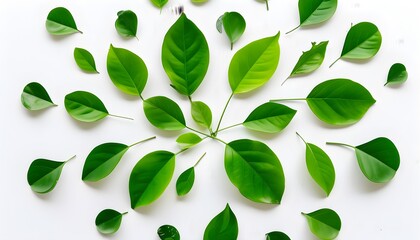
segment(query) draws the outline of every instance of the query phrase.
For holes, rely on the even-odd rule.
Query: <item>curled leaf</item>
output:
[[[203,240],[236,240],[238,235],[238,223],[235,215],[228,204],[227,204],[225,209],[213,218],[207,226],[204,235]]]
[[[212,119],[212,114],[211,110],[204,102],[198,101],[192,101],[191,104],[191,114],[194,121],[198,124],[209,129],[211,129]]]

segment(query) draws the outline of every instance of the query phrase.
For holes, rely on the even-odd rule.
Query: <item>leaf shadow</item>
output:
[[[84,122],[83,122],[73,119],[73,117],[71,122],[79,128],[83,130],[90,130],[96,127],[101,124],[101,122],[105,119],[100,120],[96,122],[90,122],[92,123]]]
[[[251,135],[256,139],[258,139],[258,141],[266,141],[275,139],[280,137],[280,136],[282,132],[276,133],[265,133],[251,130],[244,127],[242,127],[246,129],[246,133],[247,132]]]
[[[393,89],[399,89],[403,88],[403,85],[405,84],[388,84],[384,87],[387,87]]]
[[[177,131],[179,130],[173,131],[167,131],[159,129],[153,126],[150,127],[152,128],[148,128],[153,132],[153,135],[156,135],[160,137],[167,138],[173,138],[178,136],[182,134],[182,131]],[[187,132],[191,132],[193,131],[189,131]]]
[[[366,59],[357,59],[359,60],[353,59],[349,59],[341,58],[340,60],[351,63],[361,65],[365,64],[373,60],[371,59],[374,59],[373,56],[372,58]]]
[[[237,192],[237,194],[235,194],[238,202],[239,202],[244,205],[257,209],[261,211],[271,211],[276,208],[279,207],[280,207],[281,203],[279,204],[275,204],[257,203],[252,201],[244,197]]]
[[[37,192],[32,191],[33,195],[34,195],[38,198],[44,201],[48,201],[53,198],[52,192],[47,193],[43,194],[35,193]]]
[[[370,181],[361,173],[360,169],[358,169],[359,174],[356,175],[358,176],[355,176],[353,181],[355,182],[354,185],[356,186],[360,186],[360,188],[357,188],[363,193],[375,193],[382,190],[383,189],[389,184],[387,183],[375,183]]]
[[[28,116],[32,118],[36,118],[44,114],[44,112],[48,111],[48,107],[47,109],[38,110],[34,111],[28,110],[29,111],[25,111]]]
[[[81,33],[75,33],[67,35],[55,35],[49,34],[47,31],[46,33],[50,38],[51,39],[56,42],[64,41],[64,40],[69,38],[75,35],[79,34]]]

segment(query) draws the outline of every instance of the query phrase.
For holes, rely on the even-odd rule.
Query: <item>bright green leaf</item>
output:
[[[84,49],[80,48],[75,48],[74,51],[74,58],[76,62],[76,63],[79,67],[81,69],[84,71],[91,73],[99,73],[96,68],[95,61],[91,53],[88,51]]]
[[[341,228],[341,221],[339,215],[334,211],[330,209],[321,209],[308,214],[302,213],[306,218],[310,229],[312,233],[320,239],[325,240],[331,240],[335,239],[338,235]]]
[[[197,135],[198,134],[192,133],[186,133],[179,136],[176,141],[181,148],[182,149],[187,149],[194,146],[202,141],[202,138]]]
[[[178,231],[174,226],[168,225],[164,225],[158,228],[157,233],[160,239],[163,240],[180,240],[180,235]]]
[[[97,228],[98,232],[102,233],[103,234],[112,234],[118,231],[120,227],[122,220],[123,215],[127,214],[127,212],[123,213],[121,213],[112,209],[105,209],[98,214],[95,220],[95,224]]]
[[[115,27],[117,31],[121,36],[126,37],[136,37],[137,39],[137,34],[138,20],[136,15],[133,11],[129,10],[125,10],[123,11],[119,11],[117,14],[118,18],[115,22]]]
[[[109,115],[108,111],[103,103],[98,97],[91,93],[83,91],[76,91],[65,96],[64,104],[66,109],[70,116],[77,120],[84,122],[94,122],[100,120]]]
[[[211,129],[212,119],[212,114],[211,110],[204,102],[198,101],[195,101],[191,102],[191,114],[194,121],[198,124],[209,129]]]
[[[78,30],[74,19],[70,11],[65,8],[61,7],[57,7],[50,11],[47,17],[46,24],[46,28],[49,33],[53,35],[65,35],[80,32],[78,33],[83,33],[79,30]]]
[[[154,5],[159,8],[162,9],[164,5],[166,5],[168,1],[169,0],[151,0],[151,1],[153,4]]]
[[[24,107],[29,110],[39,110],[47,108],[52,106],[56,106],[58,105],[54,104],[45,88],[40,84],[36,82],[31,82],[25,86],[21,95],[21,101]]]
[[[156,127],[163,130],[180,130],[184,129],[186,125],[184,116],[180,108],[177,103],[170,99],[166,97],[161,96],[157,96],[144,100],[143,104],[143,108],[146,116],[150,123]]]
[[[213,218],[208,225],[205,230],[203,240],[236,240],[238,235],[238,223],[235,215],[228,204],[227,204],[225,209]]]
[[[408,78],[408,73],[405,66],[403,64],[399,63],[396,63],[391,66],[391,67],[388,74],[387,81],[385,85],[392,84],[401,84],[405,82]]]
[[[285,233],[277,231],[272,231],[274,232],[267,233],[266,236],[266,240],[290,240],[290,239]]]
[[[245,20],[242,15],[237,12],[226,12],[220,17],[219,17],[217,21],[216,26],[219,32],[222,33],[222,27],[223,27],[227,36],[230,41],[231,45],[231,49],[233,48],[233,44],[242,36],[244,32],[246,27],[246,23]]]
[[[179,177],[176,182],[176,189],[178,196],[183,196],[189,193],[193,186],[195,178],[195,171],[194,167],[190,167],[190,168],[183,172]]]

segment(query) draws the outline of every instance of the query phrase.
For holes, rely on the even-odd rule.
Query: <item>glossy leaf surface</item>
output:
[[[158,235],[161,240],[180,240],[180,235],[178,231],[174,226],[168,225],[164,225],[160,227],[159,228],[157,232]]]
[[[408,73],[405,66],[403,64],[399,63],[396,63],[391,66],[391,67],[388,74],[387,81],[385,85],[392,84],[401,84],[405,82],[408,78]]]
[[[194,121],[198,124],[209,129],[211,128],[212,120],[212,114],[211,110],[204,102],[198,101],[193,101],[191,104],[191,114]]]
[[[222,15],[222,16],[218,18],[216,25],[219,32],[222,33],[222,29],[224,28],[226,34],[231,44],[231,49],[233,48],[233,44],[242,36],[244,32],[246,27],[246,23],[245,20],[241,14],[237,12],[227,12]]]
[[[335,239],[338,235],[341,228],[341,220],[338,214],[334,211],[330,209],[321,209],[310,213],[302,213],[306,218],[310,229],[312,233],[320,239],[325,240],[330,240]]]
[[[75,48],[74,51],[74,58],[76,62],[76,63],[79,67],[81,69],[86,72],[93,73],[99,73],[96,68],[95,60],[94,59],[91,53],[85,49],[79,48]]]
[[[176,183],[176,187],[177,195],[179,196],[183,196],[189,193],[193,186],[195,179],[195,169],[193,166],[182,173],[178,178]]]
[[[136,37],[137,39],[137,33],[138,21],[137,16],[133,11],[129,10],[125,10],[123,11],[119,11],[117,14],[118,18],[115,22],[115,27],[117,31],[121,36],[126,37]]]
[[[180,108],[177,103],[170,99],[166,97],[161,96],[157,96],[144,100],[143,105],[143,109],[147,118],[151,124],[160,129],[165,130],[179,130],[184,129],[186,125],[184,116]]]
[[[266,236],[266,240],[290,240],[290,239],[285,233],[277,231],[272,231],[274,232],[267,233]]]
[[[25,86],[21,95],[21,101],[24,107],[29,110],[41,110],[52,106],[56,106],[58,105],[54,104],[45,88],[39,83],[35,82],[31,82]]]
[[[33,191],[40,194],[44,194],[49,192],[54,189],[60,177],[63,168],[66,162],[61,162],[44,159],[35,159],[31,164],[28,170],[27,175],[27,181]]]
[[[112,234],[118,231],[120,227],[122,220],[123,215],[127,214],[125,213],[121,213],[115,210],[111,209],[105,209],[100,212],[97,216],[95,220],[95,224],[97,228],[98,232],[102,233],[103,234]]]
[[[181,149],[187,149],[194,146],[202,141],[202,138],[197,135],[198,134],[192,133],[186,133],[179,136],[176,141],[177,142]]]
[[[64,104],[66,109],[70,116],[77,120],[84,122],[94,122],[100,120],[109,115],[108,111],[103,103],[98,97],[91,93],[83,91],[76,91],[65,96]]]
[[[318,44],[317,45],[314,41],[312,44],[312,48],[308,51],[304,52],[303,53],[296,64],[289,77],[293,77],[297,75],[306,74],[308,74],[318,69],[322,64],[324,60],[326,49],[329,41],[325,41]]]
[[[65,35],[80,32],[78,33],[83,33],[79,30],[78,30],[74,19],[72,15],[69,10],[63,7],[59,7],[52,9],[49,13],[47,17],[46,24],[46,28],[49,33],[53,35]]]
[[[238,223],[235,215],[228,204],[227,204],[225,209],[213,218],[207,226],[204,235],[203,240],[236,240],[238,235]]]
[[[299,0],[298,7],[299,5],[300,26],[308,26],[318,24],[326,21],[330,19],[334,14],[337,8],[337,0]]]

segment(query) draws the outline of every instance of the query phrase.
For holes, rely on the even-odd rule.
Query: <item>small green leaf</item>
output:
[[[267,233],[266,236],[266,240],[290,240],[290,239],[285,233],[277,231],[272,231],[274,232]]]
[[[57,183],[60,177],[63,168],[66,163],[71,159],[75,157],[75,156],[64,162],[61,162],[44,159],[37,159],[32,162],[28,170],[27,175],[27,181],[33,191],[40,194],[44,194],[49,192],[53,190]]]
[[[332,67],[337,61],[341,59],[358,60],[362,60],[369,59],[375,56],[379,50],[381,46],[382,41],[382,37],[380,32],[376,25],[372,23],[368,22],[361,22],[351,27],[351,28],[347,34],[341,55],[336,61],[332,63],[330,67]]]
[[[118,18],[115,22],[115,27],[117,31],[121,36],[126,37],[136,37],[137,39],[137,34],[138,20],[136,15],[133,11],[129,10],[125,10],[123,11],[119,11],[117,14]]]
[[[405,82],[408,78],[408,73],[405,66],[403,64],[399,63],[396,63],[391,66],[391,67],[388,74],[387,81],[385,85],[392,84],[401,84]]]
[[[230,143],[226,145],[225,154],[225,170],[230,180],[238,189],[242,195],[252,201],[262,203],[279,204],[284,193],[285,181],[283,170],[280,162],[276,155],[268,146],[261,142],[245,139],[230,142]]]
[[[74,58],[76,62],[76,63],[79,67],[81,69],[84,71],[91,73],[99,73],[96,68],[95,61],[91,53],[88,51],[84,49],[80,48],[75,48],[74,51]]]
[[[98,232],[99,232],[103,234],[112,234],[118,231],[120,227],[122,220],[123,215],[127,214],[127,212],[123,213],[121,213],[115,210],[111,209],[105,209],[100,212],[97,216],[95,220],[95,224],[97,228]]]
[[[178,231],[174,226],[168,225],[164,225],[158,228],[157,233],[160,239],[163,240],[180,240],[180,235]]]
[[[235,215],[228,204],[227,204],[225,209],[213,218],[208,225],[205,230],[203,240],[236,240],[238,236],[238,223]]]
[[[278,42],[280,34],[279,32],[275,35],[252,42],[241,49],[234,55],[230,63],[228,73],[229,83],[233,93],[236,94],[250,92],[264,85],[271,78],[275,71],[276,71],[280,56],[280,47]]]
[[[331,240],[335,239],[338,235],[341,228],[341,221],[339,215],[334,211],[330,209],[321,209],[308,214],[302,213],[306,218],[310,229],[312,233],[320,239],[325,240]]]
[[[68,9],[62,7],[58,7],[53,9],[49,12],[49,13],[47,17],[46,24],[46,28],[49,33],[53,35],[65,35],[80,32],[78,33],[82,33],[79,29],[78,31],[76,24],[72,15]]]
[[[209,49],[205,37],[198,27],[183,13],[175,23],[171,27],[165,35],[162,47],[162,65],[171,82],[171,86],[181,94],[189,96],[193,94],[195,90],[199,87],[205,76],[209,65]]]
[[[277,133],[283,130],[290,122],[293,118],[297,111],[281,104],[273,103],[268,102],[261,105],[251,112],[251,113],[243,123],[243,126],[249,129],[262,132],[269,133]]]
[[[31,82],[25,86],[21,95],[21,101],[24,107],[29,110],[39,110],[58,105],[54,104],[45,88],[39,83],[35,82]]]
[[[129,190],[131,202],[131,207],[132,209],[150,204],[160,197],[168,185],[173,175],[175,167],[175,154],[167,151],[156,151],[148,154],[138,161],[131,173],[129,181]]]
[[[180,108],[177,103],[170,99],[166,97],[161,96],[157,96],[144,100],[143,107],[146,117],[152,125],[160,129],[165,130],[180,130],[184,129],[186,125],[184,116]]]
[[[195,169],[194,167],[190,167],[190,168],[183,172],[179,177],[176,182],[176,189],[178,196],[183,196],[189,193],[193,186],[195,178]]]
[[[162,9],[164,5],[166,5],[168,1],[169,0],[151,0],[151,1],[153,4],[154,5],[159,8]]]
[[[211,110],[204,102],[198,101],[192,101],[191,104],[191,114],[194,121],[198,124],[209,129],[211,129],[212,119],[212,114]]]
[[[144,62],[140,57],[128,50],[121,48],[116,48],[111,45],[107,57],[107,69],[109,76],[116,87],[124,93],[141,97],[141,94],[147,82],[148,75],[148,71],[146,66]]]
[[[225,30],[225,32],[230,41],[231,45],[231,49],[233,48],[233,44],[242,36],[244,32],[246,27],[246,23],[245,20],[242,15],[237,12],[227,12],[217,19],[216,27],[221,34],[222,32],[222,26]]]
[[[192,133],[186,133],[179,136],[176,141],[182,150],[183,149],[187,149],[196,145],[202,141],[202,138],[197,135],[198,134]]]

